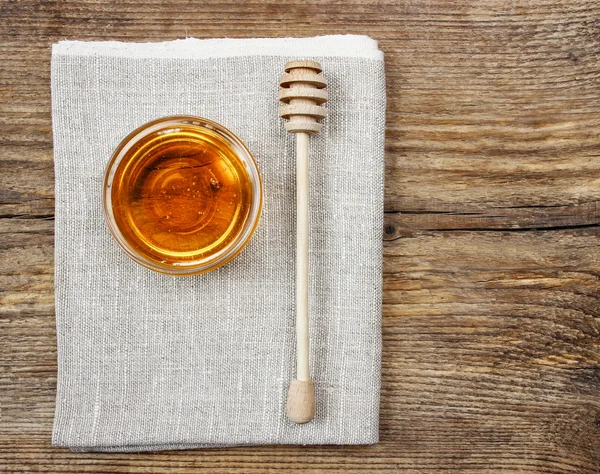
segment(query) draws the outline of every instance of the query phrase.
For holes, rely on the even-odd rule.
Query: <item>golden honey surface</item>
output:
[[[140,140],[126,152],[115,173],[110,191],[115,222],[126,241],[139,252],[152,260],[174,266],[196,265],[211,258],[223,250],[243,229],[252,201],[252,189],[247,170],[231,145],[215,132],[193,125],[178,125],[153,132]]]

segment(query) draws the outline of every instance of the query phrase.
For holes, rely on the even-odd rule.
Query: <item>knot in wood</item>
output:
[[[325,89],[327,82],[321,73],[322,69],[317,61],[289,61],[285,67],[286,74],[281,77],[280,84],[279,99],[283,104],[280,109],[281,118],[290,119],[285,125],[286,131],[294,133],[302,132],[311,134],[320,131],[322,125],[318,121],[327,116],[327,109],[322,106],[328,99],[328,94]]]

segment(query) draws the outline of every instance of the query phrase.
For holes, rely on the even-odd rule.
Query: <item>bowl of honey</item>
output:
[[[131,132],[118,146],[107,166],[104,183],[103,204],[105,219],[111,234],[128,256],[138,263],[152,270],[169,275],[191,275],[208,272],[225,264],[237,255],[249,241],[259,221],[262,205],[262,183],[258,168],[252,154],[238,137],[220,124],[203,118],[190,116],[173,116],[152,121]]]

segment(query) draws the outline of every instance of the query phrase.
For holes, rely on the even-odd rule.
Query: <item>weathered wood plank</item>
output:
[[[332,1],[175,3],[171,0],[55,2],[28,1],[0,3],[0,236],[0,470],[47,472],[272,472],[475,472],[596,473],[600,464],[600,88],[600,5],[594,0],[488,1]],[[368,447],[253,447],[144,454],[83,454],[50,447],[56,377],[56,348],[53,299],[53,173],[49,78],[50,44],[61,39],[155,41],[186,37],[300,36],[333,33],[367,34],[378,40],[386,55],[388,95],[384,253],[384,290],[381,443]]]
[[[510,231],[543,229],[578,228],[594,227],[600,225],[600,200],[581,204],[559,206],[538,206],[490,207],[484,210],[474,210],[462,212],[454,211],[421,212],[417,211],[389,212],[385,214],[384,240],[393,240],[400,237],[406,237],[429,231],[466,230],[505,230]]]

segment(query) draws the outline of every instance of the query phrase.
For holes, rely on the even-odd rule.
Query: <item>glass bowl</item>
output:
[[[218,123],[203,118],[190,116],[173,116],[152,121],[131,132],[118,146],[107,166],[103,189],[103,208],[106,222],[112,236],[130,258],[147,268],[168,275],[190,275],[204,273],[222,266],[236,256],[248,242],[258,224],[262,206],[262,182],[255,160],[248,149],[236,135]]]

